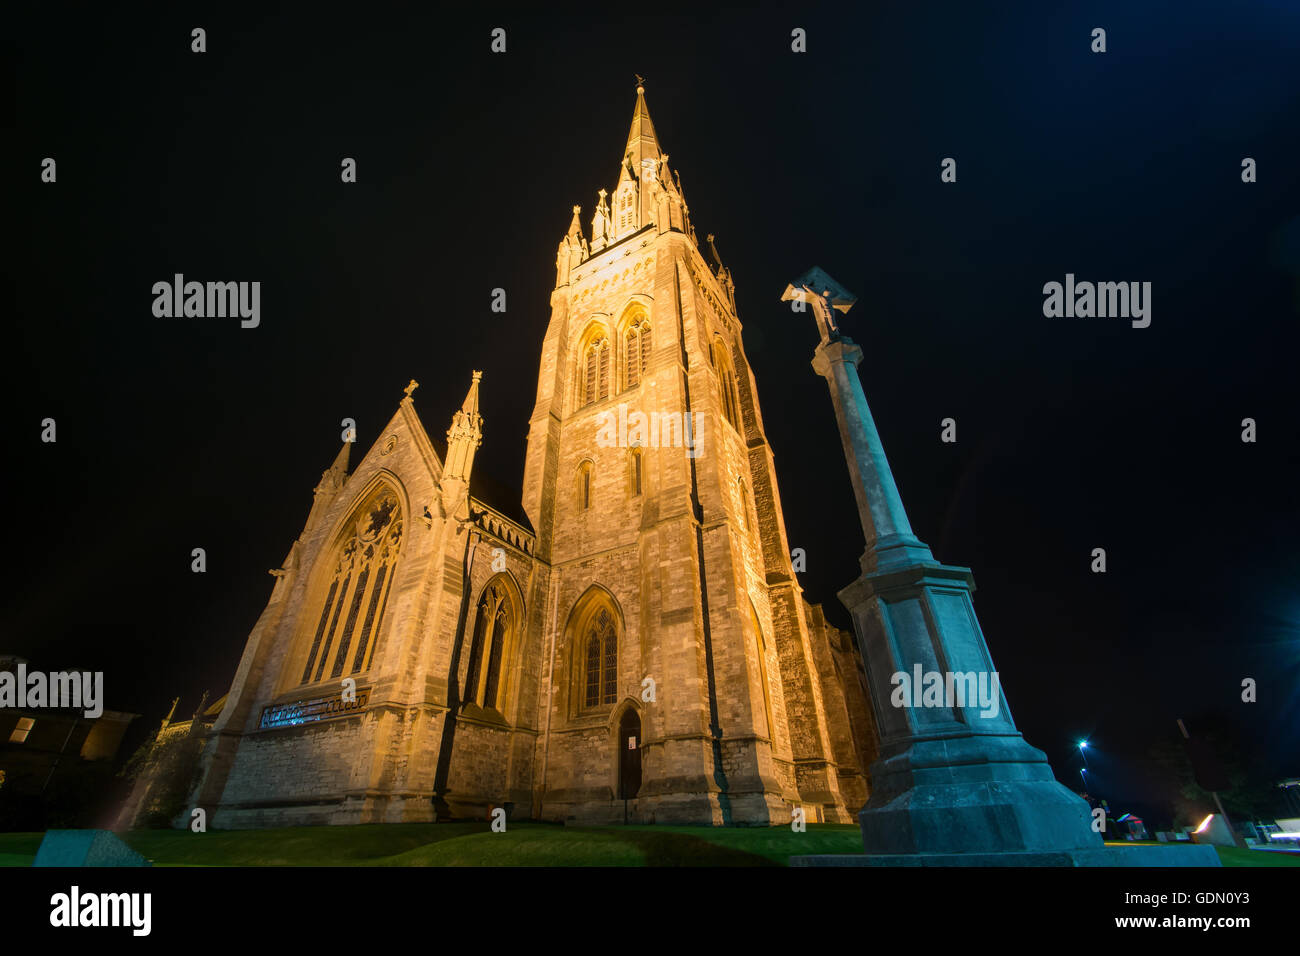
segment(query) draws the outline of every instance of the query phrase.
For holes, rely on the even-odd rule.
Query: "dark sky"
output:
[[[224,692],[280,563],[307,516],[315,483],[338,449],[342,417],[358,421],[358,460],[417,378],[416,408],[438,439],[479,367],[486,438],[476,467],[518,487],[558,242],[577,203],[588,221],[598,187],[613,188],[640,72],[658,134],[680,174],[700,238],[711,232],[736,281],[738,307],[778,472],[791,545],[807,549],[806,595],[848,627],[835,593],[855,577],[862,539],[825,383],[811,371],[814,324],[778,301],[787,281],[817,263],[860,297],[842,325],[863,347],[862,379],[915,530],[941,560],[973,568],[980,619],[1019,727],[1072,784],[1080,734],[1112,758],[1111,795],[1136,794],[1141,754],[1181,716],[1224,713],[1266,774],[1300,774],[1300,492],[1297,356],[1300,289],[1300,6],[1282,1],[1238,4],[936,5],[909,3],[673,14],[656,5],[605,5],[599,14],[386,15],[362,6],[243,18],[225,12],[136,14],[28,4],[7,33],[16,94],[5,137],[16,209],[5,387],[11,569],[0,618],[0,645],[46,667],[105,670],[110,708],[138,711],[153,726],[172,697]],[[178,272],[199,280],[260,280],[262,326],[246,331],[234,320],[153,318],[151,285]],[[1042,286],[1070,272],[1082,279],[1152,282],[1152,322],[1044,318]],[[358,159],[359,183],[339,183],[343,156]],[[489,53],[491,27],[507,28],[508,53]],[[1259,680],[1259,703],[1240,703],[1241,678]],[[207,548],[208,573],[190,573],[191,548]],[[942,158],[958,160],[958,183],[939,182]],[[958,420],[958,443],[939,442],[942,418]],[[190,53],[192,27],[207,29],[208,53]],[[57,159],[57,184],[38,181],[44,156]],[[58,443],[41,444],[39,422],[57,419]],[[809,53],[790,52],[793,27],[807,29]],[[1090,573],[1092,548],[1107,549],[1108,573]],[[488,310],[494,287],[508,290],[507,314]],[[1258,161],[1258,183],[1240,182],[1244,156]],[[1095,26],[1107,29],[1107,53],[1089,52]],[[1239,440],[1246,416],[1258,420],[1258,443]]]

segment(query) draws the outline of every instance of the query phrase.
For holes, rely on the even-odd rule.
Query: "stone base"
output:
[[[972,854],[1027,853],[1101,849],[1104,838],[1092,829],[1090,805],[1055,779],[1043,753],[1028,745],[1018,733],[999,735],[975,734],[911,742],[902,752],[878,761],[871,767],[875,787],[866,806],[859,815],[866,855],[953,853]]]
[[[1054,780],[993,781],[917,786],[891,799],[878,800],[875,793],[859,816],[867,855],[891,854],[1047,852],[1102,848],[1103,837],[1091,829],[1089,805]]]
[[[37,867],[147,867],[152,863],[123,842],[115,833],[105,830],[48,830],[42,840],[32,866]]]
[[[1169,846],[1135,845],[1053,851],[973,853],[876,854],[870,855],[847,854],[790,856],[790,865],[800,867],[1131,867],[1220,867],[1222,862],[1212,846]]]

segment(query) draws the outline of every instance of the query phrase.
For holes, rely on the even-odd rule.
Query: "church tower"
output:
[[[612,191],[600,189],[587,236],[578,205],[561,243],[527,446],[522,503],[536,534],[536,556],[550,568],[547,616],[549,665],[542,678],[534,814],[547,819],[622,819],[625,798],[644,822],[784,823],[798,806],[813,820],[845,822],[866,797],[862,743],[852,740],[837,648],[821,615],[804,601],[793,571],[773,462],[743,341],[732,280],[708,237],[711,267],[702,255],[681,185],[651,119],[641,85]]]
[[[590,220],[576,206],[557,253],[551,316],[542,347],[521,499],[479,474],[474,461],[486,434],[477,370],[439,448],[415,408],[415,380],[359,462],[350,461],[352,432],[317,486],[305,526],[284,560],[207,735],[190,806],[206,808],[215,828],[476,819],[497,807],[513,818],[600,822],[782,824],[799,808],[808,820],[846,821],[868,798],[866,774],[876,744],[864,671],[852,640],[803,599],[792,565],[772,459],[744,346],[731,277],[708,238],[713,267],[702,256],[678,176],[670,169],[640,88],[612,190],[601,189]]]

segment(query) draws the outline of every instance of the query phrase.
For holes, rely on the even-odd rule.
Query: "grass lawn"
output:
[[[862,852],[860,832],[856,825],[810,824],[806,833],[795,833],[788,827],[756,828],[717,828],[676,826],[578,827],[523,822],[511,823],[506,833],[492,833],[485,822],[312,827],[194,833],[187,831],[131,831],[123,837],[130,846],[160,866],[784,866],[791,855]],[[41,833],[0,833],[0,866],[29,866],[41,841]],[[1219,847],[1223,866],[1300,866],[1300,855]]]
[[[1221,846],[1216,848],[1224,867],[1243,866],[1266,867],[1300,866],[1300,853],[1294,852],[1261,851]]]
[[[161,866],[784,866],[791,855],[806,853],[859,853],[861,833],[856,825],[810,824],[806,833],[795,833],[788,827],[731,829],[681,826],[578,827],[524,822],[512,823],[505,833],[492,833],[486,821],[457,823],[312,827],[194,833],[186,831],[146,830],[124,833],[123,838],[133,849]],[[0,833],[0,866],[25,866],[30,864],[43,836],[39,833]]]

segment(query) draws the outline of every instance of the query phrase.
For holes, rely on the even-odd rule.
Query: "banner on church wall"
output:
[[[259,729],[273,729],[335,718],[358,712],[364,709],[368,701],[370,689],[365,688],[357,691],[354,699],[345,700],[341,695],[317,698],[270,706],[264,708],[259,725]]]

